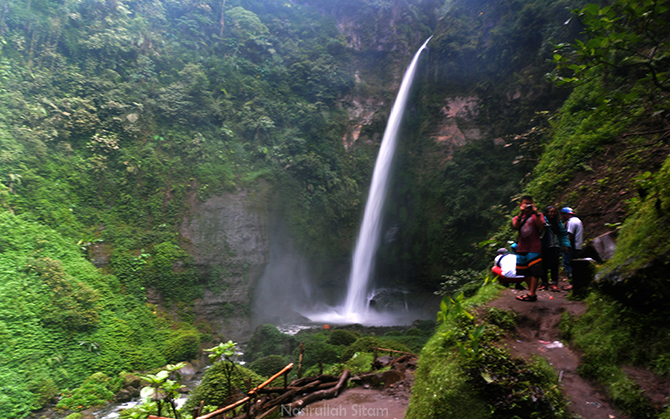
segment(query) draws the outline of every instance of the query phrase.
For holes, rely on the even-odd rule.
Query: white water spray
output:
[[[343,314],[345,318],[356,321],[367,311],[367,300],[366,296],[374,259],[378,246],[380,238],[382,219],[382,211],[388,188],[388,180],[396,146],[398,133],[415,74],[417,70],[419,57],[431,38],[428,38],[414,56],[404,75],[396,100],[392,108],[382,141],[373,174],[370,191],[364,212],[364,216],[355,248],[349,280],[348,291],[344,306]]]

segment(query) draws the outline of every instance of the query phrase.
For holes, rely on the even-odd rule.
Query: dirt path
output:
[[[486,305],[516,312],[518,316],[516,331],[505,343],[513,355],[527,358],[536,355],[547,359],[557,372],[563,392],[570,402],[570,411],[575,418],[590,419],[631,419],[615,409],[602,389],[579,376],[576,371],[580,361],[580,354],[559,341],[560,337],[559,324],[563,313],[567,312],[574,315],[581,315],[586,309],[584,302],[568,300],[566,291],[557,293],[544,291],[538,292],[538,301],[533,303],[518,301],[516,296],[526,292],[507,288],[499,298]],[[400,419],[404,417],[409,401],[413,379],[410,374],[405,380],[382,390],[369,389],[358,387],[345,390],[338,398],[323,401],[309,405],[299,417],[303,419],[312,419],[326,417],[337,417],[355,419],[379,417]]]
[[[371,417],[378,417],[390,419],[403,419],[409,402],[409,391],[400,392],[399,394],[394,394],[385,390],[381,391],[374,389],[368,389],[360,387],[355,387],[346,390],[338,397],[334,399],[326,400],[311,404],[305,408],[299,418],[304,419],[314,419],[318,418],[331,417],[355,419],[367,419]]]
[[[488,305],[516,312],[518,317],[515,337],[508,339],[507,344],[512,354],[526,358],[535,355],[545,358],[552,365],[559,375],[560,383],[564,393],[570,401],[570,411],[579,417],[586,419],[628,419],[628,417],[615,409],[602,389],[579,376],[576,371],[580,361],[579,353],[559,342],[560,334],[558,326],[563,312],[579,315],[583,313],[586,308],[583,302],[566,300],[566,292],[552,292],[542,291],[538,292],[538,301],[531,303],[517,300],[516,296],[525,292],[507,288],[500,297]]]

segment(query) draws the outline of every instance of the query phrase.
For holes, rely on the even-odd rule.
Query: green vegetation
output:
[[[79,410],[93,406],[101,406],[114,399],[115,392],[119,390],[120,379],[113,380],[103,373],[96,373],[84,380],[81,386],[77,388],[71,393],[66,395],[57,403],[57,408],[65,410]]]
[[[440,314],[441,321],[436,332],[422,351],[410,405],[406,414],[406,418],[441,418],[448,417],[473,418],[567,418],[566,403],[558,387],[558,377],[546,361],[538,359],[528,362],[518,358],[513,358],[497,344],[501,334],[497,324],[510,315],[489,312],[485,318],[473,315],[475,308],[496,297],[502,287],[490,283],[482,287],[478,293],[469,299],[459,299],[458,309],[443,307]]]
[[[280,197],[284,218],[303,250],[312,256],[336,260],[348,252],[376,147],[362,141],[347,154],[342,141],[350,123],[341,101],[355,90],[354,61],[361,60],[360,70],[376,74],[366,84],[382,97],[399,61],[397,55],[375,56],[387,63],[385,73],[347,42],[333,18],[321,13],[319,0],[297,4],[281,0],[259,1],[249,0],[188,2],[128,0],[105,3],[8,0],[0,14],[0,214],[3,229],[0,241],[1,271],[0,360],[3,382],[13,384],[0,392],[0,417],[22,417],[98,371],[112,377],[122,371],[154,368],[195,355],[202,340],[195,328],[191,305],[208,285],[224,293],[227,285],[203,278],[178,230],[192,203],[229,192],[267,188],[273,193],[260,194],[255,206],[266,212],[269,196]],[[413,46],[431,31],[426,24],[435,20],[435,8],[424,3],[398,19],[406,28],[393,38],[396,45]],[[388,4],[361,0],[361,23],[373,16],[392,16]],[[145,305],[148,289],[160,296],[160,308]],[[94,260],[104,276],[83,258]],[[162,309],[179,317],[167,319]]]
[[[255,361],[248,365],[248,368],[261,376],[270,377],[277,373],[289,364],[286,357],[283,357],[279,355],[269,355],[264,357],[256,359]]]
[[[176,406],[176,400],[179,396],[179,390],[184,386],[179,383],[180,379],[178,370],[184,367],[185,363],[181,363],[174,365],[167,365],[164,370],[159,371],[157,374],[150,374],[141,376],[142,380],[150,384],[143,388],[140,395],[144,402],[140,408],[149,414],[154,413],[153,409],[155,405],[155,412],[157,416],[161,417],[164,410],[167,414],[168,409],[175,418],[179,419],[181,416]],[[177,380],[170,379],[170,375],[177,375]]]
[[[562,324],[566,338],[570,338],[584,352],[579,370],[581,375],[596,380],[604,385],[617,407],[634,417],[655,417],[658,413],[638,383],[626,373],[622,367],[626,366],[647,367],[660,376],[667,376],[669,371],[667,344],[670,330],[667,325],[667,313],[661,316],[644,314],[615,300],[608,296],[594,292],[587,300],[589,310],[578,319],[567,317]]]
[[[179,228],[195,202],[237,191],[249,191],[256,211],[268,213],[270,199],[302,252],[319,263],[318,280],[327,281],[350,250],[396,80],[413,49],[430,34],[434,35],[400,150],[386,227],[399,231],[379,248],[378,273],[391,282],[416,285],[445,295],[438,332],[429,340],[433,324],[374,337],[336,330],[289,337],[264,324],[249,344],[249,366],[265,375],[296,358],[298,340],[305,342],[307,369],[364,369],[374,345],[416,353],[424,346],[411,417],[512,417],[524,409],[559,418],[565,408],[551,386],[554,379],[541,362],[529,366],[494,347],[496,333],[514,323],[509,314],[489,310],[485,319],[467,315],[471,304],[496,288],[477,281],[478,272],[491,262],[488,252],[513,238],[508,219],[515,195],[529,191],[542,204],[566,202],[587,214],[617,214],[604,222],[620,226],[616,255],[601,267],[588,314],[563,325],[586,356],[582,373],[601,382],[623,409],[638,417],[657,413],[621,366],[628,363],[668,375],[663,303],[670,297],[667,284],[670,165],[667,146],[670,9],[664,1],[613,0],[589,5],[577,0],[424,0],[408,2],[361,0],[288,2],[283,0],[62,2],[7,0],[0,12],[0,383],[0,417],[21,418],[62,396],[59,408],[79,411],[110,399],[122,371],[149,371],[196,356],[203,341],[216,337],[207,323],[197,331],[192,306],[205,289],[225,294],[230,266],[218,265],[209,278],[202,275]],[[212,390],[214,385],[260,375],[217,361],[198,396],[211,404],[222,403],[234,388]],[[473,98],[473,116],[445,122],[446,98]],[[457,122],[464,144],[436,142],[436,132]],[[222,318],[245,309],[228,304],[221,311]],[[145,303],[148,290],[159,297],[160,307]],[[156,386],[169,384],[164,373],[156,373]],[[501,397],[510,393],[521,397],[508,404]],[[364,118],[357,142],[350,136]],[[546,83],[545,72],[563,88]],[[520,383],[510,379],[512,370],[519,371]],[[494,396],[484,401],[483,389]]]
[[[669,62],[667,38],[670,10],[664,2],[617,0],[600,5],[590,4],[574,12],[574,18],[586,25],[582,37],[568,44],[558,45],[553,59],[557,67],[550,77],[559,84],[576,86],[572,93],[551,121],[541,157],[525,188],[542,203],[567,202],[591,219],[591,237],[609,230],[607,225],[617,227],[617,247],[613,257],[600,266],[586,302],[589,310],[579,318],[565,317],[562,326],[565,337],[584,353],[579,373],[602,384],[618,408],[635,418],[668,417],[668,409],[655,404],[630,369],[647,369],[660,376],[667,376],[667,306],[668,290],[667,277],[669,220],[668,159],[667,135]],[[499,244],[510,236],[508,231],[500,229],[495,241]],[[626,217],[612,218],[617,207]],[[621,195],[626,197],[625,207],[621,205]]]
[[[190,395],[188,400],[183,409],[185,412],[189,412],[204,400],[206,406],[225,406],[227,398],[241,390],[245,392],[262,383],[265,379],[254,372],[246,368],[238,366],[235,369],[230,386],[226,373],[225,362],[221,361],[216,363],[209,368],[202,382]],[[248,381],[252,387],[247,389]]]
[[[263,324],[257,328],[247,344],[245,355],[246,362],[252,362],[257,359],[272,355],[289,355],[297,345],[295,338],[281,332],[274,326],[270,324]]]
[[[336,329],[331,331],[328,337],[327,343],[332,345],[343,346],[347,346],[352,344],[357,341],[360,336],[356,333],[347,330],[341,329]]]
[[[58,233],[26,218],[2,211],[0,215],[0,232],[2,250],[0,258],[0,335],[3,343],[0,352],[0,362],[3,385],[0,401],[4,417],[20,417],[50,401],[69,388],[84,388],[68,394],[61,401],[60,407],[79,409],[99,404],[111,398],[115,381],[111,378],[123,371],[157,368],[167,363],[168,358],[180,358],[171,348],[171,342],[187,334],[198,341],[198,332],[191,326],[182,324],[178,330],[174,322],[155,313],[151,307],[133,296],[120,292],[122,285],[116,277],[102,274],[82,256],[81,249]],[[89,387],[99,389],[87,397]]]

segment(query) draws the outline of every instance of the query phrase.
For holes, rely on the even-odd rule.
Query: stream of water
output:
[[[369,289],[369,285],[374,263],[374,258],[378,248],[381,232],[383,209],[387,194],[391,169],[399,132],[403,116],[417,69],[420,55],[425,49],[431,38],[428,38],[415,54],[404,75],[386,127],[375,166],[363,219],[354,251],[346,298],[344,305],[331,312],[307,315],[312,321],[325,321],[337,323],[387,324],[396,320],[389,318],[388,313],[382,313],[378,310],[370,310],[369,303],[373,298]]]

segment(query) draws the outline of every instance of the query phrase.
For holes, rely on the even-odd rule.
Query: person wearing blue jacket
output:
[[[545,289],[556,292],[560,291],[558,285],[560,261],[560,256],[570,248],[570,240],[566,229],[559,215],[559,210],[552,205],[545,208],[544,216],[546,225],[542,239],[542,248],[543,272],[541,278],[542,284],[540,289]],[[551,272],[551,281],[548,279]]]

